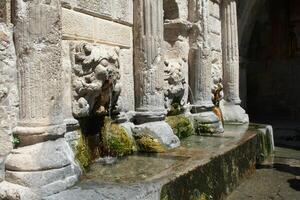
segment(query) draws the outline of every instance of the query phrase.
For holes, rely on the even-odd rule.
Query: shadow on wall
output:
[[[243,55],[246,61],[245,67],[247,68],[247,109],[252,121],[256,121],[261,118],[270,119],[279,119],[300,120],[300,106],[299,102],[300,94],[295,91],[300,91],[300,85],[298,82],[300,75],[300,43],[298,38],[300,35],[300,2],[293,0],[288,1],[280,0],[271,1],[267,0],[262,5],[254,23],[251,38],[247,46],[247,52]]]
[[[176,0],[165,0],[163,1],[164,15],[164,20],[169,19],[167,20],[177,19],[179,16],[179,11],[178,6]]]

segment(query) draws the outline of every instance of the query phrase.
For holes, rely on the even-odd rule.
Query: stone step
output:
[[[155,200],[162,199],[166,200],[201,199],[222,199],[235,189],[242,180],[254,173],[257,162],[261,161],[269,155],[273,151],[272,130],[269,126],[257,125],[249,126],[226,126],[224,134],[216,136],[192,136],[183,141],[181,147],[163,154],[138,154],[120,159],[113,165],[107,165],[93,164],[90,169],[82,179],[80,183],[68,190],[45,198],[47,200],[77,200],[81,199],[90,200],[98,200],[102,199],[117,200],[121,199],[134,200]]]

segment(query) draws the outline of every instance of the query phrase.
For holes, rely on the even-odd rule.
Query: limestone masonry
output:
[[[123,156],[138,152],[164,152],[180,146],[180,139],[184,136],[206,134],[221,134],[224,130],[223,123],[244,124],[249,122],[248,116],[240,105],[239,86],[239,49],[237,11],[237,0],[30,0],[0,0],[0,198],[28,200],[41,199],[65,190],[75,184],[88,166],[96,160],[112,156]],[[184,131],[175,129],[177,124],[185,128]],[[222,111],[222,116],[215,112],[216,108]],[[217,94],[218,101],[213,101]]]

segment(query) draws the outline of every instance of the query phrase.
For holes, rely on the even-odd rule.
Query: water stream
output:
[[[100,157],[100,158],[96,160],[96,162],[105,165],[111,165],[116,163],[117,161],[117,157],[113,157],[110,155],[111,153],[110,145],[108,143],[108,135],[106,135],[105,140],[107,146],[107,150],[106,155],[105,157]],[[112,93],[114,90],[114,84],[112,84],[112,87],[109,87],[109,106],[108,110],[109,124],[109,130],[111,129],[111,125],[113,120],[112,119],[112,113],[113,105],[112,98]]]

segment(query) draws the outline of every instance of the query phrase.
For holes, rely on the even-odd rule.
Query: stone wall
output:
[[[123,85],[122,92],[119,99],[119,103],[123,111],[125,112],[134,110],[134,91],[133,68],[132,31],[133,15],[132,0],[126,0],[114,1],[108,0],[63,0],[62,3],[63,7],[62,14],[63,34],[64,59],[64,67],[67,73],[71,68],[70,56],[69,55],[71,42],[78,41],[85,42],[102,46],[120,47],[119,56],[121,80],[121,85]],[[70,112],[70,96],[66,96],[65,104],[69,104],[69,108],[67,112]],[[68,84],[66,87],[70,87],[70,82],[68,76],[66,80]]]
[[[12,25],[8,25],[0,22],[0,182],[3,177],[4,164],[3,162],[6,155],[11,151],[12,147],[12,129],[16,126],[18,111],[19,100],[18,99],[17,79],[16,58],[14,45],[12,35]]]
[[[211,49],[212,70],[213,84],[214,85],[218,84],[216,83],[221,83],[223,74],[222,65],[222,36],[221,15],[221,10],[220,3],[216,1],[210,1],[209,4],[209,24],[208,22],[209,28],[209,41]]]

